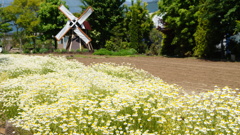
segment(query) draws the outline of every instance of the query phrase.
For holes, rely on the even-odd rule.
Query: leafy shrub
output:
[[[116,51],[118,51],[122,49],[126,49],[130,48],[130,43],[126,42],[123,42],[122,39],[115,37],[116,38],[112,37],[110,40],[106,41],[106,42],[105,46],[107,50]]]
[[[30,52],[30,50],[29,49],[25,49],[24,48],[23,53],[29,54]]]
[[[162,38],[162,33],[158,30],[154,28],[154,29],[151,30],[149,38],[150,38],[151,42],[150,49],[149,47],[149,52],[146,53],[154,55],[160,55],[161,46]]]
[[[117,56],[121,56],[132,55],[137,54],[137,51],[134,49],[133,48],[129,49],[122,49],[118,51],[110,51],[104,48],[97,50],[92,54],[97,55],[108,55]]]
[[[79,53],[82,51],[79,49],[77,49],[76,52]]]
[[[56,53],[66,53],[68,51],[65,49],[57,49],[53,51]]]
[[[39,53],[40,49],[38,48],[34,49],[33,49],[32,53],[35,53],[33,54],[38,53]]]
[[[56,53],[61,53],[63,51],[61,49],[57,49],[53,51]]]
[[[8,54],[10,52],[6,50],[4,50],[0,53],[4,54]]]
[[[49,50],[45,48],[41,48],[39,51],[39,53],[47,53],[48,51]]]
[[[106,42],[105,46],[107,50],[111,50],[114,51],[118,50],[120,46],[113,42],[114,41],[109,40],[107,41]]]
[[[61,51],[62,53],[66,53],[68,51],[66,49],[62,49]]]
[[[137,51],[135,49],[131,48],[132,49],[123,49],[119,51],[113,53],[113,55],[120,56],[132,55],[137,54]]]
[[[97,50],[92,54],[97,55],[112,55],[113,53],[113,52],[108,50],[104,48],[100,48],[102,49]]]

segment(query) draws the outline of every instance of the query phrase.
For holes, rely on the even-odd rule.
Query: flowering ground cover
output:
[[[129,65],[118,65],[111,63],[94,64],[89,66],[86,66],[76,61],[70,61],[62,57],[46,56],[3,55],[0,55],[0,118],[3,120],[10,120],[16,128],[16,132],[20,134],[114,134],[222,134],[237,135],[240,131],[240,98],[239,89],[223,88],[215,88],[215,90],[203,93],[190,95],[186,93],[178,86],[168,84],[159,78],[152,75],[142,70],[134,68]]]

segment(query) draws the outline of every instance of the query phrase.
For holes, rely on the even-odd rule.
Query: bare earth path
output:
[[[228,86],[234,89],[236,88],[240,88],[240,62],[224,62],[218,61],[216,62],[196,59],[190,58],[169,58],[156,56],[140,57],[103,57],[90,55],[83,57],[73,57],[80,62],[85,63],[83,64],[88,65],[92,63],[111,62],[119,64],[123,63],[131,63],[134,67],[145,70],[154,75],[162,79],[166,82],[172,84],[176,84],[184,88],[187,92],[193,91],[197,92],[195,93],[213,90],[215,85],[221,87]]]

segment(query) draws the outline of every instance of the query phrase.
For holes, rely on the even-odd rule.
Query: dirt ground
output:
[[[203,60],[192,58],[169,58],[157,56],[133,57],[108,57],[100,56],[88,55],[83,57],[72,57],[75,59],[87,65],[92,63],[111,62],[119,64],[124,63],[131,63],[135,67],[147,71],[155,76],[159,77],[166,82],[170,84],[176,84],[181,87],[187,92],[191,93],[191,91],[195,91],[196,93],[208,91],[214,89],[214,86],[223,87],[228,86],[233,89],[240,88],[240,62],[233,62],[213,61]]]

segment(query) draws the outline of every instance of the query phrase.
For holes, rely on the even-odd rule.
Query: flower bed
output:
[[[240,96],[238,89],[234,90],[230,88],[226,87],[222,89],[216,87],[215,90],[204,93],[189,95],[181,92],[181,88],[166,83],[159,78],[153,76],[142,70],[134,68],[128,65],[118,65],[110,63],[96,64],[89,66],[85,66],[81,63],[74,61],[70,61],[62,57],[44,56],[4,55],[0,55],[0,115],[2,120],[10,120],[16,128],[16,132],[23,134],[122,134],[145,134],[149,133],[156,134],[236,134],[240,132]]]

